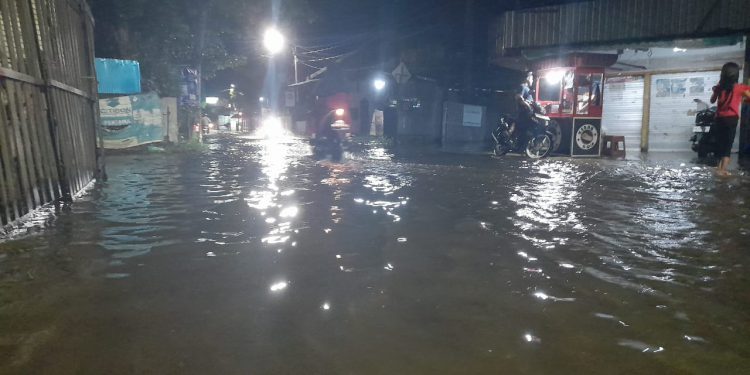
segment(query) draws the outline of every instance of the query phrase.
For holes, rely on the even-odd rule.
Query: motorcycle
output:
[[[333,125],[332,123],[327,131],[316,134],[309,140],[312,148],[313,157],[318,160],[324,159],[328,157],[335,161],[339,161],[342,159],[345,148],[349,145],[349,133],[350,127],[341,121],[336,121]]]
[[[715,145],[715,140],[711,132],[716,116],[716,107],[711,107],[706,103],[700,99],[694,99],[694,102],[698,105],[693,131],[693,135],[690,139],[691,143],[691,148],[693,151],[698,153],[698,158],[704,158],[708,156],[708,154],[713,152]]]
[[[533,111],[526,120],[527,124],[525,131],[520,131],[517,120],[508,115],[502,115],[496,128],[491,134],[495,143],[493,151],[495,156],[502,156],[510,152],[522,153],[531,158],[536,159],[543,158],[556,151],[560,144],[561,138],[561,130],[559,124],[545,115],[544,109],[537,102],[532,102],[531,107]],[[515,130],[511,133],[511,124],[515,124]]]
[[[317,161],[329,157],[333,160],[340,160],[343,155],[343,146],[337,137],[323,136],[313,138],[309,140],[312,147],[313,156]]]

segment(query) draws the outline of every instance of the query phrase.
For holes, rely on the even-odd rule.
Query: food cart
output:
[[[536,100],[546,111],[547,115],[558,123],[561,129],[560,143],[555,153],[577,157],[598,157],[601,152],[601,125],[603,102],[603,83],[605,67],[616,62],[616,55],[600,54],[574,54],[560,58],[550,59],[536,64]]]

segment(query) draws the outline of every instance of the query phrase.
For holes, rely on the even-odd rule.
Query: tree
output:
[[[221,70],[245,64],[249,58],[257,54],[257,34],[271,13],[269,1],[260,0],[130,0],[89,0],[96,23],[96,57],[104,57],[136,60],[140,62],[144,89],[157,92],[166,96],[175,96],[179,94],[179,71],[182,66],[196,67],[201,64],[203,79],[209,79]],[[287,0],[280,10],[280,21],[287,22],[312,19],[312,13],[305,0]]]

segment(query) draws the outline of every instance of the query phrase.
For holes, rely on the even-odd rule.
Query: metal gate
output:
[[[607,135],[616,135],[625,137],[626,148],[631,152],[640,152],[642,122],[643,116],[644,78],[640,76],[626,76],[622,77],[608,77],[604,85],[604,102],[602,120],[602,126]]]
[[[97,97],[93,53],[93,18],[84,0],[0,0],[0,224],[4,226],[47,203],[60,200],[68,200],[92,181],[98,168],[96,150]]]

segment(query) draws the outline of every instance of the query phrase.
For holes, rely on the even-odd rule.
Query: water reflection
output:
[[[306,145],[293,140],[277,142],[236,138],[214,141],[211,152],[199,157],[159,157],[147,162],[127,156],[110,162],[111,182],[87,209],[71,214],[63,235],[53,231],[24,247],[50,250],[54,267],[65,267],[83,258],[78,248],[87,248],[103,258],[104,271],[68,271],[57,277],[41,278],[38,263],[28,269],[18,265],[35,252],[0,253],[0,275],[10,274],[3,288],[29,284],[17,293],[4,293],[0,320],[21,322],[0,335],[2,359],[29,352],[29,367],[10,372],[47,373],[53,365],[76,369],[84,362],[97,374],[123,362],[122,354],[135,347],[149,349],[139,364],[158,373],[173,373],[189,367],[201,372],[240,373],[414,373],[572,373],[585,372],[712,373],[748,368],[747,277],[748,190],[743,179],[722,183],[689,166],[590,160],[554,159],[536,162],[519,159],[488,160],[476,156],[385,157],[385,151],[364,152],[339,164],[310,160]],[[41,346],[26,337],[55,326]],[[102,346],[102,337],[133,337],[129,342],[111,340]],[[61,294],[59,284],[73,285]],[[137,263],[119,256],[138,256]],[[213,342],[209,348],[193,342]],[[68,246],[63,237],[76,238]],[[178,342],[180,356],[171,349]]]
[[[581,196],[580,190],[585,182],[583,173],[573,163],[551,162],[537,163],[530,167],[532,176],[514,187],[510,200],[518,206],[515,212],[515,225],[519,230],[518,235],[544,249],[550,249],[559,244],[565,244],[567,237],[558,237],[552,238],[542,233],[554,231],[561,234],[572,233],[581,233],[586,229],[578,217],[577,209],[586,202]]]
[[[295,232],[295,220],[301,211],[295,198],[296,191],[294,186],[284,186],[288,180],[288,169],[299,160],[301,156],[293,142],[286,138],[272,138],[259,141],[260,150],[257,154],[260,158],[261,171],[263,175],[259,181],[245,199],[247,205],[258,213],[269,226],[268,233],[261,238],[261,243],[274,247],[277,252],[281,253],[284,249],[277,246],[288,243]]]
[[[173,178],[179,178],[179,171],[158,159],[118,164],[109,169],[110,180],[103,189],[97,217],[103,224],[99,245],[109,252],[112,257],[119,259],[131,258],[148,254],[153,248],[179,243],[178,237],[174,235],[176,219],[187,213],[187,206],[177,198],[182,194],[181,185],[167,183]]]

